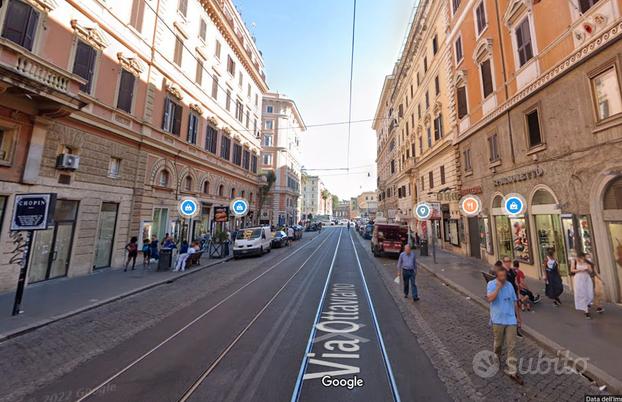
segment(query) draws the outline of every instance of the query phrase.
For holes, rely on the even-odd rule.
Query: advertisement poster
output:
[[[512,231],[512,235],[514,258],[522,262],[531,264],[532,260],[530,251],[530,247],[526,222],[525,218],[511,218],[510,220]]]
[[[229,219],[229,207],[227,206],[222,206],[218,207],[214,207],[214,221],[219,223],[223,222],[227,222]]]

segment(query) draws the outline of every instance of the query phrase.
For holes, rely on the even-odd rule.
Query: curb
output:
[[[21,327],[6,333],[0,333],[0,343],[38,329],[53,323],[105,305],[128,297],[159,286],[172,283],[180,279],[216,265],[230,261],[234,257],[227,257],[220,260],[197,267],[180,274],[176,277],[164,279],[103,300],[96,302],[62,314],[45,319],[27,326]]]
[[[590,380],[607,386],[607,391],[613,394],[622,393],[622,380],[616,378],[594,365],[588,362],[582,374]],[[567,360],[573,363],[581,358],[531,327],[524,325],[521,328],[523,333],[542,347],[548,349],[557,356],[567,351]],[[418,261],[418,265],[451,288],[469,298],[484,308],[488,310],[488,303],[484,301],[482,295],[477,295],[432,269],[424,263]]]

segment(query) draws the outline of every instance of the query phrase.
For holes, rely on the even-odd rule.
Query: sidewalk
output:
[[[143,271],[142,264],[137,264],[136,270],[124,272],[123,269],[109,269],[97,271],[92,274],[73,278],[61,278],[31,285],[26,287],[24,294],[22,306],[23,314],[16,316],[11,315],[15,296],[14,292],[0,294],[0,342],[7,339],[79,313],[175,280],[229,260],[228,258],[210,260],[204,257],[200,266],[196,266],[182,273],[169,271],[161,272],[154,272],[155,264],[151,264],[151,270]]]
[[[562,306],[556,308],[544,294],[544,283],[532,278],[527,278],[528,285],[535,294],[540,293],[544,300],[537,305],[534,312],[523,312],[523,331],[542,345],[557,351],[570,351],[570,358],[589,358],[586,374],[601,384],[607,384],[609,392],[622,392],[622,307],[615,304],[606,304],[604,314],[600,315],[593,312],[593,320],[586,320],[582,313],[575,310],[572,294],[567,291],[561,296]],[[490,270],[490,266],[480,260],[469,257],[457,256],[441,250],[437,250],[437,264],[433,263],[432,256],[419,258],[417,249],[418,263],[448,285],[488,308],[488,304],[485,300],[485,283],[481,272]]]

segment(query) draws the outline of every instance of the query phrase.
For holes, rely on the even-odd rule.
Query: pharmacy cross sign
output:
[[[231,210],[236,217],[242,217],[247,215],[249,211],[249,203],[243,198],[236,198],[231,202],[230,207]]]

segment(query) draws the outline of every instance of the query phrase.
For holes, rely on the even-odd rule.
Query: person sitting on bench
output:
[[[176,264],[175,268],[172,272],[179,272],[177,271],[185,272],[186,262],[191,255],[197,252],[199,248],[199,245],[197,241],[193,242],[191,247],[189,247],[187,252],[179,255]]]

